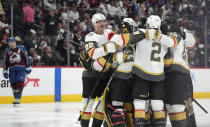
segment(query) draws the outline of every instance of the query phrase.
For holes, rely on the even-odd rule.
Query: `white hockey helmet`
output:
[[[93,15],[92,18],[92,23],[94,24],[98,21],[102,20],[106,20],[106,17],[101,13],[97,13]]]
[[[152,15],[148,17],[146,22],[146,26],[147,28],[156,29],[160,29],[161,23],[161,18],[157,15]]]
[[[124,17],[123,22],[127,22],[129,25],[134,26],[134,20],[131,18],[125,18]]]

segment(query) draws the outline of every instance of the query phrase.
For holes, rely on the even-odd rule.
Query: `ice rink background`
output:
[[[66,103],[68,102],[58,102],[56,103],[27,103],[21,104],[17,107],[15,107],[11,104],[0,104],[0,127],[79,127],[81,126],[77,123],[78,115],[80,107],[80,103],[78,102],[74,103],[72,102]],[[194,104],[195,111],[196,115],[197,125],[199,127],[210,127],[210,114],[205,114],[198,106]],[[206,109],[209,111],[210,107],[210,99],[198,99],[197,101]],[[170,123],[168,121],[167,127],[170,127]]]

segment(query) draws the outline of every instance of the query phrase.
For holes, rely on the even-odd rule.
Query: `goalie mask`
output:
[[[134,28],[134,20],[131,18],[125,18],[124,17],[122,26],[123,28],[123,33],[128,33],[133,32]]]

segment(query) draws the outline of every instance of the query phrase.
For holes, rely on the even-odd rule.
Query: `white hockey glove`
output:
[[[105,54],[111,53],[115,53],[118,49],[118,47],[115,43],[111,42],[107,42],[109,43],[104,44],[104,50]]]
[[[128,55],[122,52],[118,52],[116,53],[115,53],[113,57],[113,61],[114,61],[120,64],[121,63],[125,62],[126,59]]]
[[[146,39],[149,40],[159,40],[161,36],[161,31],[160,30],[152,29],[147,29],[145,33]]]

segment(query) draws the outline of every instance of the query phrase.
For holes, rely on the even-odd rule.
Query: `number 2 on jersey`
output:
[[[161,62],[160,61],[160,57],[158,56],[161,52],[161,44],[157,42],[153,42],[152,45],[153,48],[156,48],[152,50],[151,53],[151,61]]]

